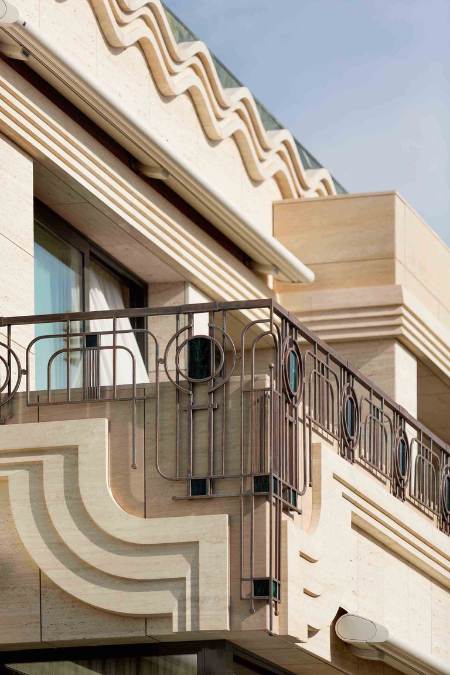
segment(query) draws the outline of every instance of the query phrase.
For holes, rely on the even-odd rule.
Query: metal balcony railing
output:
[[[443,531],[450,532],[450,448],[311,332],[271,299],[170,307],[2,318],[0,324],[4,338],[0,343],[0,407],[4,424],[12,420],[19,391],[27,406],[69,405],[82,402],[129,401],[132,431],[131,463],[136,466],[136,408],[143,399],[152,405],[155,469],[165,480],[185,482],[187,498],[235,496],[241,503],[241,570],[242,598],[269,600],[276,613],[280,598],[281,520],[283,512],[301,512],[302,498],[311,484],[311,449],[314,436],[325,437],[347,461],[356,463],[375,476],[399,499],[409,502],[430,517]],[[259,529],[255,526],[255,499],[268,500],[271,549],[269,574],[262,578],[256,576],[254,558]],[[173,422],[173,439],[161,449],[162,430],[160,422],[169,407]],[[37,392],[33,377],[37,366],[46,374],[45,386]],[[37,345],[47,343],[45,364],[35,362],[43,357]],[[139,381],[139,363],[144,364],[145,382]],[[250,541],[249,552],[244,555],[244,541]]]

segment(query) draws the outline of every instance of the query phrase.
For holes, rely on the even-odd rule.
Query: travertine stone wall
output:
[[[38,197],[74,226],[126,266],[130,265],[139,277],[150,283],[188,279],[208,294],[226,300],[267,297],[271,293],[266,285],[254,272],[244,265],[154,189],[67,115],[50,102],[3,61],[0,61],[0,89],[5,101],[2,111],[2,122],[5,134],[36,160],[36,189]]]
[[[188,639],[198,630],[215,630],[214,636],[233,640],[296,673],[309,662],[304,650],[352,673],[359,673],[363,663],[333,642],[332,623],[339,609],[356,612],[385,624],[393,634],[443,659],[448,657],[445,634],[449,603],[446,563],[448,540],[425,515],[391,495],[384,485],[357,465],[345,461],[330,444],[313,435],[313,487],[302,500],[303,516],[283,516],[282,602],[272,630],[281,637],[263,645],[268,625],[267,604],[257,601],[255,614],[240,597],[240,499],[186,499],[186,481],[166,481],[155,471],[154,400],[149,399],[149,415],[139,416],[138,444],[145,444],[145,456],[139,454],[137,471],[129,466],[130,426],[125,403],[80,405],[40,409],[40,423],[4,426],[0,438],[0,505],[5,516],[0,523],[0,641],[4,644],[131,638]],[[174,405],[167,386],[162,386],[160,405],[162,469],[170,469],[174,448]],[[256,503],[254,518],[258,535],[255,553],[255,574],[265,576],[268,570],[268,505],[262,496]],[[230,412],[227,436],[232,460],[239,461],[239,382],[231,381],[229,391]],[[250,502],[244,512],[244,561],[248,562]],[[366,665],[370,675],[388,673],[377,663]],[[145,489],[139,496],[135,479],[145,482]],[[107,414],[111,421],[81,418]],[[200,449],[203,437],[200,429],[196,441]],[[324,675],[331,671],[323,664]]]
[[[4,645],[16,642],[10,626],[22,622],[18,642],[35,642],[51,640],[144,636],[156,631],[181,632],[197,630],[227,630],[229,625],[228,517],[223,513],[194,518],[172,517],[137,518],[121,508],[111,493],[106,470],[108,466],[108,426],[106,420],[95,419],[5,426],[0,437],[0,482],[9,486],[8,501],[4,503],[4,492],[0,496],[8,518],[2,526],[2,564],[6,569],[0,576],[0,592],[5,601],[0,607],[0,635]],[[18,591],[15,602],[10,590],[16,587]]]
[[[450,610],[449,591],[412,565],[408,565],[393,551],[382,545],[368,534],[353,527],[356,574],[354,592],[356,613],[364,617],[368,617],[384,625],[388,625],[391,634],[415,646],[420,651],[431,653],[444,661],[449,658],[448,643],[448,619]]]
[[[345,646],[336,644],[333,625],[338,610],[351,612],[386,625],[390,635],[423,652],[445,661],[449,659],[448,620],[450,605],[448,566],[449,545],[447,536],[433,527],[428,518],[386,492],[382,484],[360,468],[347,462],[327,443],[321,442],[316,435],[312,458],[312,509],[310,518],[304,518],[302,526],[286,519],[284,533],[283,570],[288,586],[281,609],[280,622],[283,633],[299,635],[305,649],[332,662],[346,672],[385,672],[380,664],[365,662],[355,658]]]
[[[450,389],[445,382],[422,363],[418,363],[418,418],[431,429],[434,429],[436,434],[450,444]]]
[[[0,480],[0,593],[1,597],[0,614],[0,644],[17,644],[40,641],[40,572],[38,566],[32,560],[21,542],[14,521],[9,498],[9,487],[6,480]]]
[[[450,250],[401,196],[394,192],[337,196],[302,200],[285,200],[274,205],[274,233],[287,247],[314,270],[316,278],[312,285],[297,285],[277,284],[280,302],[401,404],[414,416],[417,412],[417,400],[428,396],[420,391],[426,383],[424,378],[417,379],[417,361],[435,372],[441,380],[440,396],[446,397],[450,388]],[[437,406],[433,415],[424,414],[436,433],[446,426],[446,414],[438,412]]]
[[[370,288],[395,284],[400,285],[416,297],[438,321],[450,329],[450,286],[447,275],[450,255],[449,249],[430,227],[397,192],[385,192],[342,195],[300,200],[285,200],[274,205],[274,231],[276,236],[314,270],[316,277],[314,284],[300,287],[279,284],[279,291],[283,296],[291,294],[293,302],[300,291],[304,293],[303,310],[309,309],[310,294],[322,290],[359,288],[361,295]]]
[[[33,160],[0,133],[0,188],[1,192],[0,205],[0,315],[34,314],[34,245],[33,222]],[[15,331],[13,348],[24,363],[24,348],[35,335],[31,327],[21,327]],[[6,332],[1,330],[1,341],[5,338]]]
[[[267,232],[272,232],[272,202],[282,196],[274,179],[268,179],[258,185],[252,181],[242,161],[238,147],[230,136],[219,143],[210,141],[205,134],[189,93],[181,93],[176,96],[165,96],[160,93],[140,47],[134,44],[124,48],[111,47],[103,35],[90,2],[86,0],[45,0],[13,0],[23,18],[39,28],[49,41],[75,61],[119,102],[125,102],[129,112],[163,138],[206,179]]]
[[[417,374],[417,359],[406,347],[396,340],[368,340],[355,342],[342,342],[334,343],[333,346],[343,358],[349,361],[369,378],[373,381],[398,403],[408,410],[411,415],[417,416],[418,379]]]
[[[1,196],[0,223],[0,255],[2,261],[0,291],[0,314],[4,316],[20,313],[26,314],[34,312],[34,253],[33,216],[33,160],[0,133],[0,174]]]
[[[395,225],[396,283],[406,288],[419,299],[428,312],[447,328],[447,340],[449,340],[450,328],[450,277],[449,273],[450,249],[444,242],[408,203],[398,195],[395,195],[394,203],[395,211]]]
[[[8,421],[36,443],[41,423],[51,436],[52,423],[57,433],[64,423],[67,429],[88,428],[88,422],[97,423],[99,417],[108,417],[109,442],[105,478],[119,507],[134,517],[151,519],[226,514],[229,521],[230,568],[232,613],[231,625],[234,630],[261,630],[267,627],[267,608],[265,602],[258,602],[255,613],[249,612],[249,602],[240,598],[240,504],[238,499],[223,498],[195,501],[187,499],[187,482],[163,479],[157,472],[155,451],[156,431],[156,408],[154,386],[150,386],[148,400],[137,402],[137,469],[131,468],[131,407],[128,401],[110,403],[104,402],[34,407],[25,407],[22,395],[16,397],[11,408],[13,415]],[[155,616],[147,616],[147,624],[136,616],[110,618],[100,607],[91,607],[75,595],[64,601],[66,592],[43,574],[41,583],[43,629],[49,640],[57,638],[57,625],[61,623],[61,639],[81,639],[85,630],[93,638],[113,637],[138,635],[182,632],[182,625],[175,629],[171,618],[165,617],[163,623]],[[159,410],[159,435],[160,469],[169,476],[175,476],[176,401],[174,386],[165,381],[160,387]],[[238,474],[240,464],[239,445],[240,423],[240,377],[232,377],[227,394],[227,425],[225,437],[227,448],[227,473]],[[255,554],[255,573],[264,578],[268,573],[268,555],[267,502],[261,497],[254,513],[257,542]],[[195,429],[195,469],[197,473],[207,472],[207,415],[199,411]],[[75,456],[69,455],[64,460],[67,483],[64,489],[74,515],[79,497],[76,482],[77,467]],[[180,441],[182,458],[180,470],[183,475],[186,470],[187,436],[187,417],[183,411],[188,404],[187,397],[180,396],[181,418]],[[244,517],[245,569],[248,574],[251,508],[248,500]],[[239,493],[239,480],[233,479],[226,481],[217,481],[215,488],[218,494]],[[199,572],[192,551],[187,550],[182,553],[193,567],[189,582],[197,589]],[[109,543],[88,526],[98,546],[110,548]],[[83,574],[70,557],[65,556],[65,563],[77,574]],[[219,422],[216,437],[216,453],[220,456],[221,432]],[[125,387],[120,387],[120,396],[129,395]],[[122,554],[136,550],[128,546],[123,549]],[[5,625],[11,607],[5,608]],[[79,528],[85,529],[81,520],[77,519]],[[191,626],[192,631],[197,621],[194,616]],[[263,377],[260,385],[268,385]],[[30,422],[40,422],[30,427]],[[0,594],[2,581],[0,573]]]

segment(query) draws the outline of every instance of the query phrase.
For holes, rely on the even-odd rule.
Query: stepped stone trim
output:
[[[228,516],[218,515],[154,518],[139,518],[124,511],[115,500],[108,483],[108,421],[104,419],[72,420],[4,426],[0,436],[0,479],[8,479],[11,508],[17,533],[30,557],[44,574],[65,592],[81,601],[104,611],[128,616],[171,617],[173,631],[212,630],[228,630],[229,624]]]

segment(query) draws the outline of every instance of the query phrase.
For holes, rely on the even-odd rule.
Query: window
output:
[[[124,658],[102,658],[86,660],[24,663],[11,663],[6,666],[7,672],[18,673],[25,675],[133,675],[197,675],[197,655],[193,654],[177,655],[147,656]]]
[[[207,675],[220,671],[232,675],[249,675],[253,673],[261,675],[281,675],[288,672],[280,669],[248,652],[244,652],[230,644],[222,641],[208,642],[203,641],[199,643],[164,643],[139,645],[135,644],[65,648],[57,648],[15,652],[5,652],[0,655],[0,673],[17,673],[23,675]]]
[[[35,204],[35,314],[61,314],[71,312],[97,311],[135,307],[144,307],[146,303],[146,286],[40,203]],[[64,338],[68,323],[61,321],[37,324],[35,349],[36,359],[36,389],[50,390],[76,387],[109,386],[113,381],[113,368],[115,362],[116,384],[131,384],[134,370],[136,383],[149,382],[145,362],[145,344],[143,319],[118,318],[116,322],[116,337],[115,358],[113,354],[113,319],[96,319],[71,323],[70,332],[82,334],[74,337]]]
[[[83,265],[82,254],[68,243],[38,223],[35,224],[35,313],[40,314],[47,314],[82,311],[83,306],[82,298],[83,282]],[[36,357],[36,384],[38,389],[47,388],[48,368],[50,367],[49,387],[60,388],[66,385],[67,369],[63,359],[59,358],[58,351],[64,347],[64,341],[60,338],[47,338],[43,336],[61,333],[64,329],[62,323],[55,322],[47,324],[37,324],[35,336],[39,338],[35,345]],[[54,366],[52,368],[52,358],[54,354]],[[75,363],[69,365],[74,370]]]

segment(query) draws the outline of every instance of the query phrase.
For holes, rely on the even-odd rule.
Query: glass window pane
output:
[[[7,664],[7,669],[14,673],[25,675],[147,675],[197,675],[197,654],[188,654],[186,655],[171,655],[106,659],[99,659],[72,661],[62,661],[35,663]]]
[[[188,345],[188,375],[191,380],[203,380],[209,378],[212,373],[212,343],[210,339],[200,336],[190,338]]]
[[[40,314],[82,311],[82,254],[74,247],[36,223],[35,228],[35,313]],[[52,355],[65,347],[64,338],[47,338],[38,340],[35,346],[36,360],[36,389],[47,389],[47,368]],[[51,368],[51,383],[52,389],[62,388],[66,386],[67,354],[61,353],[53,360]],[[59,322],[51,324],[37,324],[36,329],[36,337],[63,332],[65,326]],[[76,371],[79,363],[79,354],[70,354],[71,371]]]
[[[173,655],[146,657],[142,658],[140,664],[139,675],[197,675],[197,654],[190,654],[188,655]]]

